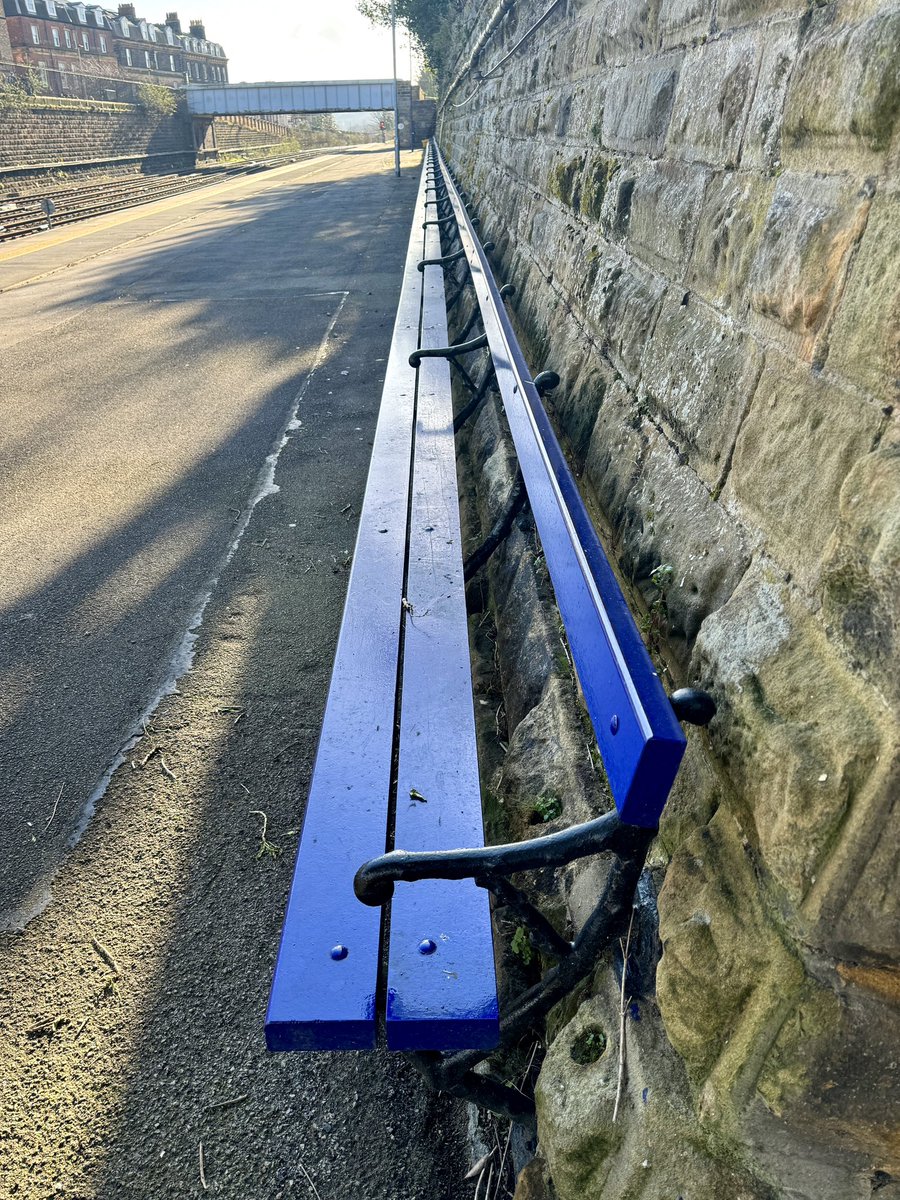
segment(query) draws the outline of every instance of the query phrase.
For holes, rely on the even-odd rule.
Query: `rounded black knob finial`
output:
[[[702,690],[690,688],[676,690],[669,698],[676,716],[679,721],[698,726],[706,726],[711,722],[717,711],[716,703],[710,694]]]
[[[541,396],[559,386],[560,382],[560,377],[555,371],[542,371],[533,380],[534,385],[538,392]]]

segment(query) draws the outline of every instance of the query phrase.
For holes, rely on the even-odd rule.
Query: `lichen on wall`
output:
[[[438,138],[493,242],[496,274],[516,284],[515,314],[533,371],[552,368],[563,377],[552,410],[613,559],[634,591],[642,622],[672,686],[693,682],[714,692],[720,712],[708,732],[695,732],[655,849],[662,951],[654,994],[627,1029],[628,1073],[624,1110],[613,1129],[609,1109],[617,1033],[606,963],[581,1011],[555,1035],[538,1086],[541,1141],[560,1198],[773,1196],[834,1200],[900,1194],[900,1024],[897,1013],[900,906],[898,881],[900,525],[900,7],[875,0],[569,0],[515,47],[548,6],[528,0],[507,9],[466,72],[445,77]],[[489,20],[488,8],[470,0],[455,17],[456,71],[467,63]],[[569,1046],[591,1020],[609,1037],[605,1066],[576,1064]],[[516,725],[547,699],[533,682],[510,712],[510,751],[517,751]],[[515,695],[517,645],[511,634],[503,671]],[[643,1101],[639,1078],[653,1091],[671,1085],[656,1107]]]

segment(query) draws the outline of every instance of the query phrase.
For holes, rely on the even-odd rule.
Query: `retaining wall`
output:
[[[30,109],[5,110],[0,121],[0,171],[28,167],[62,167],[104,160],[121,160],[125,158],[153,158],[185,156],[193,162],[193,146],[189,122],[179,114],[167,117],[144,113],[135,109],[123,112],[42,110]]]
[[[626,1011],[626,1096],[613,1122],[619,1056],[617,983],[607,973],[556,1023],[538,1089],[541,1142],[560,1200],[787,1195],[822,1200],[900,1194],[898,888],[900,528],[900,440],[895,409],[900,378],[900,8],[867,0],[808,4],[803,0],[583,0],[558,6],[491,79],[484,79],[547,8],[526,0],[507,9],[440,112],[439,138],[493,241],[499,278],[517,284],[516,313],[534,370],[558,370],[555,416],[612,555],[643,606],[642,624],[670,688],[692,682],[714,692],[720,712],[708,733],[695,732],[657,844],[661,949],[655,989]],[[524,543],[500,580],[518,601],[494,600],[508,703],[510,754],[553,745],[561,727],[552,690],[519,682],[536,678],[528,612],[541,582]],[[472,449],[486,493],[503,494],[497,473],[508,452],[500,418],[487,410]],[[481,41],[495,6],[469,2],[454,19],[457,73]],[[602,1030],[608,1050],[590,1065],[573,1061],[575,1039],[588,1028]],[[499,774],[499,800],[542,784],[518,768]],[[595,805],[597,788],[569,779],[569,786]],[[564,885],[570,914],[579,907],[570,878]]]

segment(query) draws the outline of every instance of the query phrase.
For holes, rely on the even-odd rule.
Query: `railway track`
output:
[[[351,148],[347,147],[322,147],[289,155],[245,162],[235,167],[213,167],[188,172],[152,175],[132,175],[80,185],[55,187],[22,194],[0,192],[0,243],[45,230],[49,227],[73,222],[162,199],[212,184],[225,178],[253,173],[273,167]],[[53,205],[52,216],[48,217],[43,204],[49,200]]]

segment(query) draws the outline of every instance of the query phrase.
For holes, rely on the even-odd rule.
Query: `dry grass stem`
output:
[[[116,976],[120,976],[121,972],[117,963],[108,949],[100,943],[97,939],[92,937],[91,940],[91,946],[95,951],[113,972]]]
[[[320,1195],[314,1183],[306,1169],[302,1161],[298,1159],[298,1164],[312,1191],[317,1200],[321,1200]]]
[[[204,1191],[208,1190],[208,1187],[205,1175],[205,1165],[203,1145],[202,1141],[200,1141],[198,1146],[199,1168],[199,1176],[201,1185]]]
[[[464,1177],[464,1181],[470,1181],[479,1177],[488,1164],[496,1151],[492,1148],[476,1162]]]
[[[235,1097],[219,1100],[204,1106],[204,1111],[209,1112],[226,1109],[245,1102],[250,1098],[248,1092]]]
[[[166,776],[176,782],[176,777],[167,764],[165,759],[160,753],[160,763],[162,771]]]
[[[267,855],[276,858],[281,854],[281,849],[267,840],[267,816],[262,810],[249,810],[250,815],[256,815],[262,817],[262,827],[260,837],[260,844],[255,858],[258,860]]]
[[[44,833],[46,833],[55,818],[59,804],[66,783],[61,783],[60,787],[49,818],[44,828]]]
[[[623,1089],[625,1068],[625,1023],[626,1001],[625,992],[628,958],[634,919],[634,908],[632,908],[627,934],[624,944],[620,941],[623,957],[620,998],[619,1047],[619,1057],[617,1087],[613,1113],[612,1122],[616,1122]]]

